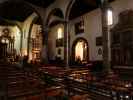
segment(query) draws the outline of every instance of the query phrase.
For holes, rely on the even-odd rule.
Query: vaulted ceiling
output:
[[[5,19],[11,20],[24,21],[28,16],[32,14],[34,10],[28,6],[26,5],[22,2],[6,2],[0,5],[0,17],[4,18]]]
[[[76,0],[73,6],[72,7],[71,12],[69,18],[72,19],[73,19],[85,13],[93,10],[97,8],[100,4],[102,0]],[[45,8],[49,6],[51,4],[55,2],[57,0],[24,0],[37,6],[39,6]],[[113,0],[109,0],[109,2],[115,1]]]
[[[84,14],[97,8],[98,8],[101,3],[101,0],[75,0],[77,1],[73,4],[69,17],[71,19],[73,19]],[[109,2],[116,1],[114,0],[109,0]]]
[[[45,8],[49,6],[51,4],[57,0],[23,0],[33,4],[34,5],[39,6]]]
[[[0,17],[7,19],[12,20],[24,21],[27,17],[33,13],[35,11],[29,6],[28,6],[22,2],[18,2],[19,1],[24,1],[22,0],[16,0],[17,2],[5,2],[5,3],[0,5]],[[76,1],[73,5],[71,9],[70,15],[69,18],[72,19],[73,19],[85,13],[93,10],[98,7],[98,4],[99,6],[101,0],[76,0]],[[57,0],[23,0],[37,6],[41,7],[46,8],[51,4],[55,2]],[[54,14],[57,15],[58,17],[62,16],[57,12]],[[115,0],[109,0],[110,2]]]

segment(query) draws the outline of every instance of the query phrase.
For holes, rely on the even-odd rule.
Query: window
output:
[[[102,46],[103,40],[102,42],[102,37],[96,37],[96,46]]]
[[[111,9],[108,9],[107,12],[107,23],[108,25],[112,25],[113,23],[113,13]]]
[[[56,47],[60,47],[63,46],[64,41],[63,40],[63,30],[60,26],[57,31],[57,36],[56,43]]]
[[[59,39],[63,38],[63,29],[62,28],[58,28],[57,33],[57,39]]]

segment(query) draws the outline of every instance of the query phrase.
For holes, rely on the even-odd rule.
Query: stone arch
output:
[[[65,20],[69,20],[69,17],[71,9],[76,0],[71,0],[67,7],[66,11]]]
[[[65,22],[59,19],[55,19],[57,20],[54,20],[50,23],[48,25],[50,29],[51,27],[56,25],[59,24],[65,24],[62,22]]]
[[[88,63],[89,59],[89,46],[88,42],[85,38],[81,37],[77,37],[79,38],[76,38],[73,42],[71,50],[72,51],[71,54],[71,58],[72,62],[75,62],[75,47],[78,42],[82,41],[86,44],[87,50],[86,54],[87,52],[86,56],[86,60]]]
[[[0,2],[0,6],[3,7],[4,7],[3,4],[14,3],[22,3],[23,4],[30,10],[34,13],[36,13],[38,17],[42,20],[43,20],[40,13],[39,12],[33,5],[23,0],[18,0],[20,1],[16,0],[6,0],[2,2]],[[16,22],[13,23],[17,25],[17,26],[20,30],[22,34],[21,35],[21,42],[24,40],[22,40],[24,32],[23,31],[23,26]],[[35,19],[36,21],[36,17],[34,18],[33,19],[30,24],[28,35],[28,39],[27,42],[29,42],[30,37],[31,33],[30,33],[32,25],[34,22]],[[21,53],[22,53],[23,43],[20,44]],[[41,25],[43,26],[43,21],[41,21]],[[29,43],[28,45],[27,43],[27,48],[28,48]],[[21,17],[21,16],[20,15],[20,17]],[[43,29],[43,28],[42,27],[42,29]],[[43,34],[42,35],[43,37]],[[27,51],[28,51],[29,50],[27,50]]]
[[[32,20],[30,24],[28,37],[27,44],[27,55],[29,59],[30,46],[31,35],[33,34],[31,34],[32,28],[32,27],[35,21],[39,18],[41,20],[42,30],[42,38],[44,35],[44,27],[43,29],[44,25],[43,27],[44,23],[43,25],[43,19],[38,10],[31,4],[25,1],[23,1],[25,5],[26,3],[26,6],[31,8],[33,11],[33,13],[37,14],[36,15]],[[43,37],[42,41],[42,43],[44,39]]]
[[[38,9],[34,8],[36,7],[31,4],[25,1],[23,1],[26,5],[32,8],[32,9],[38,16],[41,20],[42,30],[43,32],[42,37],[44,33],[44,25],[43,20],[43,16],[41,16],[40,11],[39,13]]]
[[[60,18],[64,19],[64,15],[62,10],[59,8],[55,8],[51,10],[48,15],[46,19],[46,25],[48,26],[50,20],[52,15],[56,16]]]
[[[29,10],[31,10],[37,14],[37,17],[38,15],[40,19],[43,20],[42,16],[41,15],[37,9],[31,4],[23,0],[2,0],[4,1],[0,2],[0,5],[3,5],[4,3],[8,3],[12,2],[17,3],[22,3],[29,8],[31,9]],[[20,27],[21,27],[17,22],[15,23]],[[42,26],[43,25],[43,21],[41,21]],[[42,29],[43,29],[43,28],[42,27]]]
[[[37,20],[38,16],[35,16],[32,21],[29,28],[29,31],[27,44],[27,55],[29,59],[30,46],[31,35],[33,34],[31,34],[32,28],[32,27],[35,21]]]
[[[21,33],[21,35],[20,40],[21,38],[20,43],[20,52],[21,54],[22,46],[22,37],[23,31],[21,27],[18,23],[15,23],[16,27],[17,26]]]

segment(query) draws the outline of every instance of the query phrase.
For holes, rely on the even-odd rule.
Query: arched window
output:
[[[108,9],[107,12],[107,23],[108,25],[112,25],[113,23],[113,13],[112,9]]]
[[[63,30],[60,26],[57,31],[57,39],[59,39],[63,38]]]

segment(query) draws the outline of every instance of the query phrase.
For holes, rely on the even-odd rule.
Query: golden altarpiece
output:
[[[15,55],[15,51],[14,46],[15,37],[11,35],[11,33],[9,29],[8,28],[4,28],[1,34],[0,35],[0,53],[1,51],[0,57],[3,57],[1,58],[6,57],[14,59]]]
[[[35,36],[31,38],[32,44],[32,60],[35,61],[40,61],[41,57],[42,43],[42,29],[41,25],[36,25],[36,27]]]

